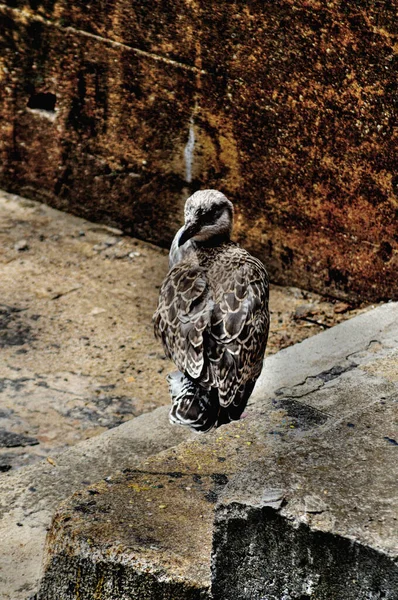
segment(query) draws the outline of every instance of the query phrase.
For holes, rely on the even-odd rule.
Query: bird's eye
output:
[[[224,207],[214,206],[207,212],[202,216],[202,222],[207,225],[215,223],[220,217],[224,211]]]

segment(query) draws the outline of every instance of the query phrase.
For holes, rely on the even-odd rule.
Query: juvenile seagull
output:
[[[161,287],[158,306],[154,316],[155,336],[161,339],[166,354],[176,365],[179,370],[168,376],[172,404],[170,422],[192,427],[198,431],[205,431],[240,418],[260,374],[267,341],[269,326],[268,298],[269,294],[268,275],[262,263],[230,240],[233,221],[233,205],[220,191],[204,189],[193,194],[185,203],[185,224],[176,234],[170,250],[170,269]]]

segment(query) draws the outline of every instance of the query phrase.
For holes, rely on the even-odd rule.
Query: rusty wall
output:
[[[216,187],[228,195],[237,206],[236,238],[266,262],[273,280],[352,299],[398,298],[398,198],[397,115],[398,35],[397,0],[346,1],[288,0],[263,1],[191,0],[100,0],[68,2],[64,0],[9,0],[0,4],[0,186],[86,217],[118,225],[128,232],[156,243],[168,244],[181,221],[184,198],[200,187]]]

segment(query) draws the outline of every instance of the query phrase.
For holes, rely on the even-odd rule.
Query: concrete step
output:
[[[172,427],[168,421],[168,407],[161,407],[150,413],[144,414],[119,426],[81,443],[47,461],[40,462],[12,473],[5,473],[0,479],[0,600],[25,600],[36,592],[41,570],[46,535],[56,506],[76,490],[83,487],[90,489],[91,484],[108,476],[118,469],[133,468],[148,456],[159,452],[195,435],[185,429]]]
[[[268,358],[246,418],[143,460],[137,468],[125,470],[76,493],[57,509],[48,535],[43,577],[38,600],[89,600],[154,599],[280,600],[317,598],[323,600],[397,599],[398,581],[397,559],[398,427],[398,304],[390,303]]]

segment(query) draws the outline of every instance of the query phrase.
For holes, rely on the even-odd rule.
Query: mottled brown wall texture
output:
[[[398,161],[397,157],[398,1],[244,0],[94,0],[90,2],[59,0],[9,0],[0,4],[1,159],[0,186],[95,220],[116,224],[128,232],[155,243],[168,244],[181,221],[184,199],[197,188],[215,187],[227,194],[237,206],[236,238],[264,260],[274,281],[316,290],[343,298],[372,300],[398,297]]]

